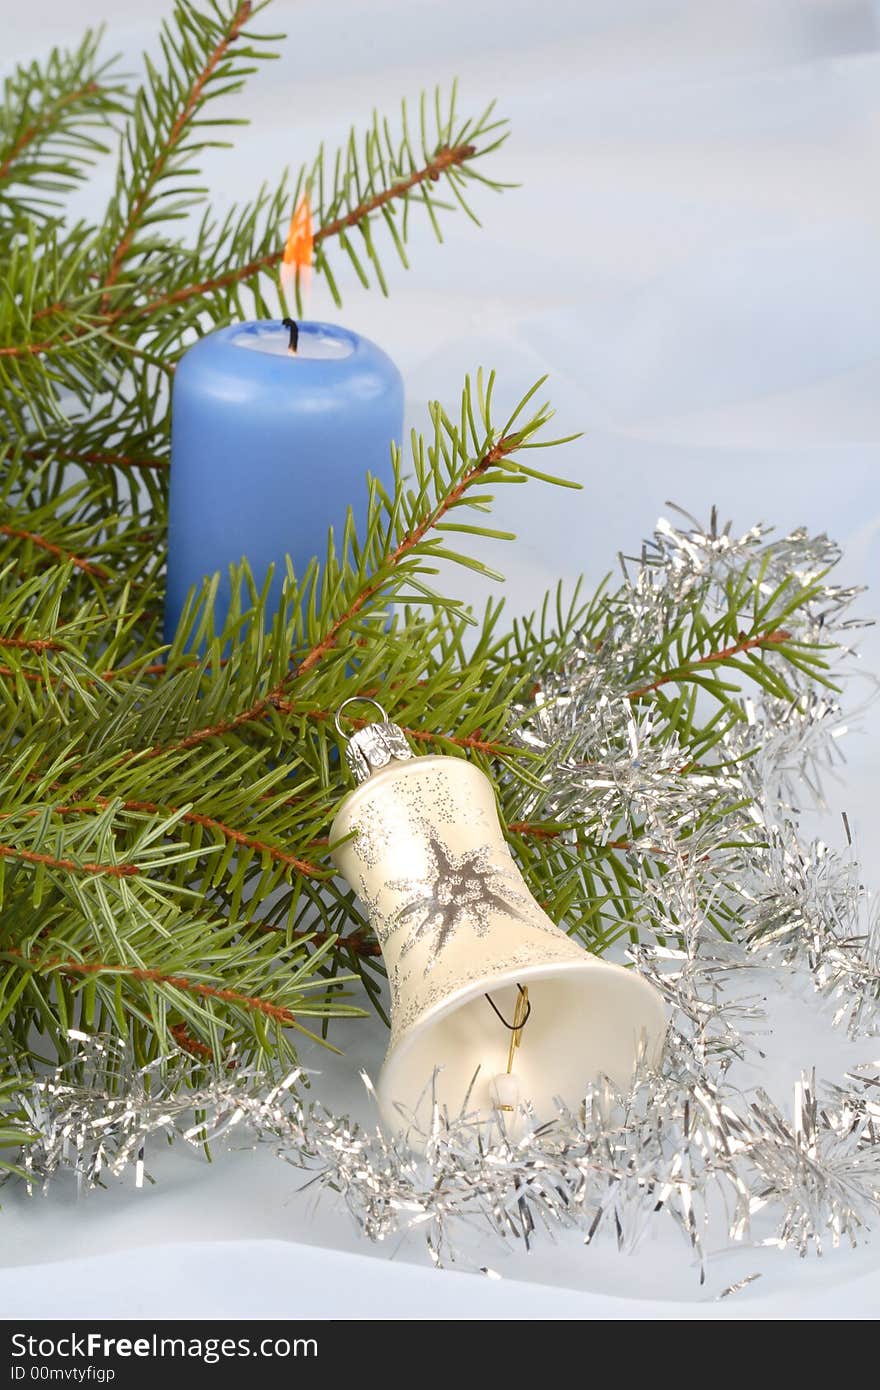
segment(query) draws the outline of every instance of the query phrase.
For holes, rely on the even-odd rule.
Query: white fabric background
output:
[[[319,287],[310,312],[346,323],[380,341],[404,370],[411,422],[421,424],[430,395],[454,401],[465,370],[492,365],[510,398],[546,371],[561,431],[586,433],[553,462],[584,483],[583,493],[512,488],[498,505],[498,523],[521,533],[516,550],[490,546],[515,612],[531,607],[559,575],[598,577],[651,530],[668,497],[702,516],[713,502],[743,530],[757,519],[827,530],[846,546],[842,578],[876,585],[880,574],[880,6],[861,0],[675,0],[473,0],[280,2],[265,17],[265,26],[288,29],[281,60],[260,74],[239,107],[253,119],[232,151],[211,155],[208,180],[219,208],[345,134],[349,125],[427,84],[460,76],[462,107],[477,108],[493,93],[513,122],[513,139],[494,167],[524,186],[480,201],[481,233],[461,218],[445,222],[444,249],[417,235],[410,274],[394,270],[391,300],[353,290],[338,316]],[[297,1192],[300,1176],[264,1154],[233,1154],[209,1168],[193,1153],[154,1154],[157,1187],[139,1194],[124,1186],[76,1201],[70,1188],[28,1202],[16,1188],[4,1189],[0,1232],[0,1305],[8,1315],[340,1314],[348,1316],[733,1317],[870,1316],[880,1299],[877,1245],[802,1263],[789,1253],[718,1250],[702,1290],[682,1242],[658,1229],[634,1256],[543,1240],[529,1258],[475,1246],[472,1265],[491,1264],[506,1281],[412,1268],[426,1261],[417,1239],[373,1251],[358,1240],[344,1214]],[[855,1048],[834,1035],[807,1000],[779,998],[773,1005],[774,1036],[761,1077],[784,1096],[803,1061],[830,1077],[877,1052],[876,1041]],[[869,881],[877,878],[880,820],[875,803],[880,749],[875,710],[848,741],[850,766],[816,829],[837,844],[844,808],[856,830]],[[86,0],[29,0],[6,35],[9,58],[76,38],[96,8]],[[380,1030],[359,1025],[350,1060],[326,1066],[320,1084],[334,1105],[357,1106],[352,1063],[375,1068],[384,1046]],[[155,23],[134,0],[105,0],[110,40],[134,64]],[[715,1301],[725,1285],[758,1270],[764,1277],[728,1301]],[[866,669],[880,670],[880,642],[870,634],[864,644]],[[80,197],[101,200],[107,184],[97,177]]]

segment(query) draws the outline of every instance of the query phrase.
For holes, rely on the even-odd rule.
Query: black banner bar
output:
[[[159,1390],[178,1385],[197,1386],[226,1383],[230,1375],[246,1377],[248,1383],[289,1383],[291,1375],[303,1384],[316,1383],[320,1368],[325,1371],[343,1363],[355,1345],[356,1326],[350,1341],[331,1321],[288,1322],[170,1321],[116,1321],[97,1318],[86,1321],[10,1321],[0,1326],[0,1390],[28,1389],[40,1385],[96,1387],[103,1385],[124,1390],[148,1385]]]
[[[168,1390],[226,1385],[232,1376],[240,1385],[318,1385],[320,1376],[338,1368],[355,1379],[363,1369],[385,1364],[387,1327],[383,1319],[383,1350],[377,1363],[362,1319],[243,1321],[201,1319],[174,1321],[96,1319],[69,1321],[10,1320],[0,1324],[0,1390],[27,1390],[38,1385],[82,1387],[110,1386],[113,1390]],[[480,1320],[455,1323],[462,1331],[452,1331],[448,1322],[426,1319],[396,1320],[392,1316],[394,1356],[407,1359],[423,1378],[446,1359],[450,1368],[465,1352],[469,1378],[479,1371],[498,1373],[501,1332],[485,1333]],[[516,1319],[515,1358],[518,1376],[541,1370],[541,1339],[530,1335],[522,1319]],[[575,1353],[582,1344],[581,1324],[572,1320],[561,1342]]]

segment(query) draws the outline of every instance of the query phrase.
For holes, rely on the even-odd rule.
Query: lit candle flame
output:
[[[281,263],[281,283],[285,298],[288,302],[295,293],[298,279],[303,292],[307,293],[313,264],[314,238],[311,206],[308,191],[298,201],[292,217]]]

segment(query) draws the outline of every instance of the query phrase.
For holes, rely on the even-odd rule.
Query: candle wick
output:
[[[297,322],[291,318],[285,317],[282,321],[283,326],[289,329],[290,338],[289,336],[288,352],[292,355],[296,354],[298,346],[299,330]]]

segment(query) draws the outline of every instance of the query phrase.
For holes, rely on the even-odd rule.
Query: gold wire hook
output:
[[[519,994],[515,1010],[513,1023],[508,1023],[487,992],[484,996],[504,1027],[512,1031],[521,1031],[531,1012],[531,1005],[528,1000],[528,989],[517,983]],[[526,1008],[525,1016],[517,1021],[523,1006],[524,1000]]]
[[[512,1072],[515,1050],[521,1045],[522,1031],[531,1014],[532,1007],[528,994],[528,988],[517,983],[517,988],[519,992],[516,1004],[513,1023],[508,1023],[501,1013],[488,993],[485,997],[504,1027],[511,1031],[511,1035],[507,1069],[508,1075]]]

